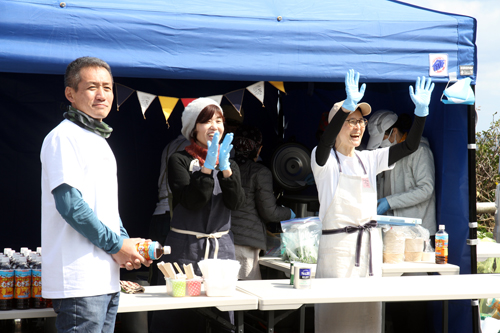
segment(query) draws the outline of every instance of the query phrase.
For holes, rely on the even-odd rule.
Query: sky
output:
[[[475,90],[476,94],[476,108],[478,112],[478,119],[476,127],[476,132],[488,130],[492,121],[500,119],[500,5],[500,0],[402,0],[410,4],[435,10],[474,17],[477,21],[477,29],[476,40],[478,64],[477,65],[477,77]]]

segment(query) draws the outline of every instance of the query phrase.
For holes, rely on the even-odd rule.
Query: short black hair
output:
[[[80,72],[82,68],[91,67],[98,67],[105,68],[109,73],[112,79],[113,78],[110,66],[104,61],[98,58],[94,57],[80,57],[70,63],[67,67],[64,78],[65,87],[70,87],[77,91],[78,89],[78,85],[81,80]]]

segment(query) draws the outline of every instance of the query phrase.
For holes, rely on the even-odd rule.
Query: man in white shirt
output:
[[[119,214],[116,160],[106,140],[113,130],[102,121],[109,113],[113,99],[113,79],[109,65],[100,59],[82,56],[68,65],[65,76],[65,96],[72,104],[64,115],[64,120],[49,133],[44,140],[41,151],[42,175],[42,297],[52,299],[54,309],[57,314],[56,325],[58,332],[113,332],[119,299],[119,268],[123,267],[132,270],[151,263],[143,258],[136,250],[136,244],[144,240],[139,238],[130,239],[122,224]]]

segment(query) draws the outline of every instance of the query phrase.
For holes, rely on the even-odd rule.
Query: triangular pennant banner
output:
[[[172,97],[158,96],[161,106],[167,123],[168,125],[168,118],[169,118],[179,99],[179,98]]]
[[[247,87],[246,89],[251,93],[263,104],[264,98],[264,81],[260,81]]]
[[[184,108],[185,107],[191,102],[197,98],[181,98],[181,100],[183,104]]]
[[[238,112],[240,112],[244,94],[245,89],[241,89],[225,94],[226,97],[231,103]]]
[[[284,87],[284,83],[281,81],[267,81],[271,84],[276,88],[286,94]]]
[[[145,117],[145,113],[152,102],[157,96],[155,95],[139,91],[136,91],[141,107],[144,119]]]
[[[123,85],[119,84],[120,83],[115,83],[116,91],[116,95],[117,109],[119,112],[119,107],[128,99],[135,90]]]
[[[215,95],[214,96],[210,96],[206,97],[209,98],[215,101],[220,105],[223,95]]]

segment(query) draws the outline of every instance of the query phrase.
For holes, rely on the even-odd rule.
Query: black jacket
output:
[[[265,222],[280,222],[291,218],[291,212],[289,208],[278,206],[276,204],[276,199],[273,192],[273,180],[271,172],[268,168],[263,165],[250,160],[247,160],[244,164],[240,165],[241,182],[246,194],[245,202],[242,207],[231,212],[231,231],[233,232],[235,245],[248,246],[261,249],[266,250],[266,229]]]

